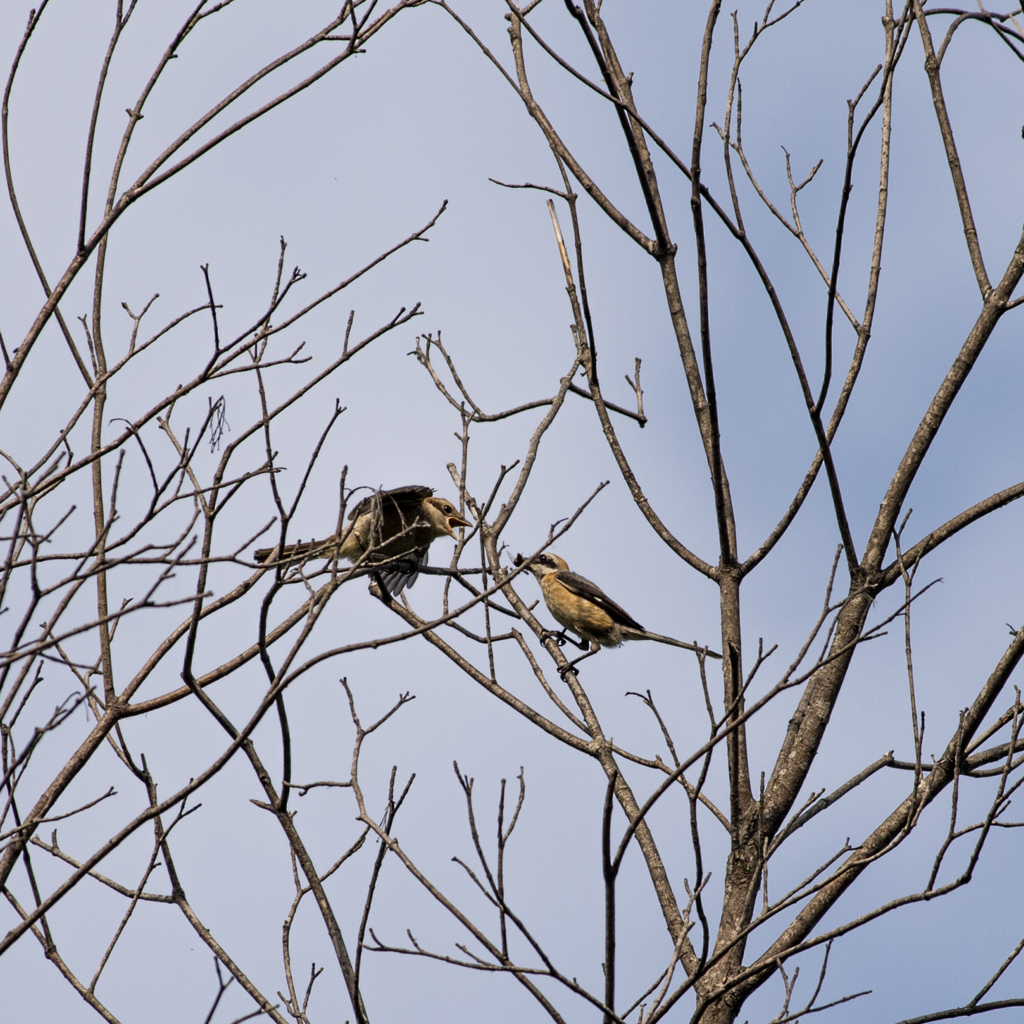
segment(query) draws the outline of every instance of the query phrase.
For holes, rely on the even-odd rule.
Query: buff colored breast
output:
[[[542,591],[548,608],[559,623],[584,638],[608,646],[618,646],[621,642],[615,622],[607,612],[592,602],[583,599],[571,592],[556,579],[552,573],[541,579]]]

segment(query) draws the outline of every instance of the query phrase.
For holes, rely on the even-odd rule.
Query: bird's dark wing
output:
[[[634,629],[644,632],[644,627],[639,624],[620,606],[611,599],[595,584],[580,575],[564,570],[555,572],[555,579],[572,593],[595,604],[609,614],[615,622],[630,629]]]
[[[392,596],[397,598],[406,587],[413,587],[419,575],[419,566],[426,565],[428,561],[429,552],[428,548],[424,548],[410,552],[408,558],[404,563],[403,568],[382,571],[381,579],[387,589]]]
[[[382,510],[385,515],[392,514],[400,522],[404,519],[407,525],[415,521],[419,514],[420,505],[424,499],[433,495],[433,488],[413,485],[374,493],[360,501],[349,513],[348,519],[353,521],[365,513],[370,512],[376,499],[380,497]]]

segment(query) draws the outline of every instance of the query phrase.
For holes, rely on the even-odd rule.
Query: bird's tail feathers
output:
[[[275,562],[289,562],[299,560],[313,554],[315,558],[330,555],[336,538],[329,538],[322,541],[302,542],[287,546],[281,550]],[[256,549],[253,553],[254,560],[259,563],[269,562],[276,548]]]
[[[682,641],[645,630],[641,633],[635,634],[630,638],[651,640],[672,646],[696,652],[704,652],[706,656],[715,659],[721,660],[722,655],[714,651],[696,644]]]

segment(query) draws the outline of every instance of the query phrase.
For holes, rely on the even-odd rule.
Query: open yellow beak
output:
[[[459,527],[464,527],[468,528],[472,526],[472,524],[464,519],[457,515],[447,516],[446,523],[448,529],[449,535],[454,538],[454,528]]]

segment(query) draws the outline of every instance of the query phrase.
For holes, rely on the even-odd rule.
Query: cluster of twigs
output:
[[[987,497],[904,549],[907,493],[952,403],[1000,318],[1024,300],[1012,297],[1024,271],[1024,239],[994,285],[987,274],[942,89],[939,67],[954,34],[963,24],[979,23],[995,31],[1019,58],[1024,37],[1013,15],[932,9],[910,0],[901,11],[885,8],[883,58],[849,106],[846,162],[830,261],[819,258],[801,222],[797,198],[818,170],[797,184],[787,161],[792,219],[787,220],[760,185],[742,144],[741,67],[757,42],[801,5],[774,14],[771,2],[745,43],[733,17],[734,58],[720,133],[729,201],[719,203],[701,177],[710,62],[720,4],[712,2],[704,32],[690,162],[683,162],[639,110],[598,2],[565,3],[593,59],[596,75],[589,77],[555,51],[530,17],[537,5],[507,4],[513,67],[509,70],[446,0],[437,2],[466,31],[516,93],[551,148],[561,185],[512,185],[549,192],[566,203],[572,223],[572,242],[565,244],[549,199],[565,273],[577,359],[562,386],[582,367],[604,436],[638,508],[667,547],[687,564],[719,585],[725,658],[721,713],[716,714],[704,679],[712,735],[706,747],[681,761],[651,695],[645,696],[677,764],[673,771],[656,758],[645,763],[669,776],[645,804],[638,801],[625,781],[618,760],[646,761],[607,742],[583,689],[571,673],[566,678],[579,712],[569,709],[543,679],[544,691],[588,742],[538,719],[499,686],[494,676],[474,669],[441,640],[431,640],[480,683],[554,736],[598,759],[644,858],[673,944],[666,976],[680,963],[687,979],[646,1011],[645,1020],[660,1019],[686,991],[696,991],[693,1021],[732,1021],[747,997],[773,975],[784,979],[785,1003],[778,1020],[791,1020],[792,979],[782,973],[784,961],[909,903],[929,900],[969,883],[991,830],[1017,824],[1003,819],[1021,761],[1016,698],[994,724],[984,726],[1024,651],[1024,634],[1018,631],[932,765],[922,764],[923,723],[914,696],[910,630],[913,578],[924,556],[970,524],[1024,494],[1022,482]],[[886,222],[894,89],[909,37],[916,31],[924,42],[927,76],[982,303],[976,322],[908,446],[863,546],[855,540],[831,447],[864,364],[876,309]],[[658,266],[712,482],[719,537],[718,558],[704,559],[673,534],[641,488],[600,387],[594,324],[587,298],[576,185]],[[745,558],[738,551],[733,504],[721,445],[707,278],[705,210],[710,210],[750,261],[766,292],[798,380],[817,451],[792,501],[770,534]],[[849,587],[844,597],[832,602],[833,569],[824,611],[792,667],[755,702],[748,687],[767,656],[760,650],[753,671],[743,677],[739,586],[788,532],[824,468]],[[797,806],[857,649],[898,616],[905,619],[914,747],[913,763],[885,754],[828,796],[816,791]],[[605,193],[532,92],[527,43],[609,104],[618,122],[650,227],[644,229]],[[732,157],[738,156],[753,191],[799,241],[827,286],[824,374],[814,386],[768,267],[745,228]],[[801,827],[884,768],[913,770],[912,790],[856,847],[845,844],[792,891],[773,901],[768,892],[768,862]],[[861,873],[899,847],[942,791],[952,794],[951,825],[937,852],[925,887],[823,932],[818,925]],[[838,288],[854,169],[871,131],[877,133],[879,189],[863,311],[857,314]],[[696,806],[710,804],[702,789],[717,745],[724,747],[729,788],[729,808],[708,808],[727,830],[731,849],[717,929],[713,935],[700,897],[705,881]],[[652,802],[678,780],[690,804],[694,897],[684,910],[675,896],[646,816]],[[650,146],[655,146],[690,187],[699,305],[699,340],[692,337],[678,282],[677,255]],[[790,686],[802,688],[800,701],[772,773],[752,790],[745,739],[746,725],[764,703]],[[615,1010],[614,862],[606,859],[607,947],[603,1012],[607,1021],[623,1019]],[[445,349],[438,348],[461,397],[456,399],[431,364],[429,344],[417,352],[450,404],[461,410],[464,425],[492,420],[472,401]],[[967,779],[999,778],[985,814],[966,828],[956,826],[961,788]],[[838,306],[856,335],[850,363],[834,396],[834,310]],[[906,598],[892,616],[871,627],[866,621],[875,598],[902,579]],[[949,849],[967,834],[976,838],[962,871],[948,883],[937,882]],[[750,963],[744,962],[748,939],[771,922],[777,931]],[[480,545],[492,572],[500,579],[499,547],[482,524]],[[953,16],[937,54],[932,45],[929,18]],[[509,586],[509,603],[532,627],[529,610]],[[700,949],[690,939],[692,908],[702,925]],[[809,665],[803,661],[824,628],[824,645]],[[980,746],[1003,729],[1009,738],[983,751]],[[696,784],[684,779],[686,768],[701,763]],[[803,1013],[816,1011],[820,984]],[[561,655],[549,641],[549,652],[557,664]]]
[[[1024,494],[1024,481],[1005,488],[904,547],[907,493],[945,416],[1024,275],[1024,239],[994,286],[987,275],[943,95],[939,68],[955,31],[964,24],[983,25],[1024,60],[1024,36],[1010,15],[885,7],[883,58],[849,108],[847,156],[831,258],[820,257],[800,219],[798,197],[817,172],[796,183],[786,156],[791,214],[785,215],[760,183],[742,143],[741,68],[755,45],[801,4],[774,15],[771,2],[745,44],[733,17],[733,60],[719,132],[729,199],[717,200],[702,175],[709,72],[720,4],[712,3],[704,32],[690,160],[685,163],[640,112],[598,2],[565,5],[595,64],[590,78],[559,55],[530,18],[539,0],[521,8],[507,0],[512,69],[507,69],[446,0],[429,0],[470,34],[517,94],[551,148],[560,186],[535,186],[564,202],[572,228],[568,241],[548,200],[572,318],[561,378],[551,394],[498,412],[484,412],[438,333],[418,337],[414,353],[459,427],[460,456],[448,466],[468,528],[458,539],[449,566],[420,570],[445,576],[440,607],[423,611],[386,591],[371,547],[349,567],[314,546],[303,558],[256,564],[248,551],[261,536],[281,552],[343,407],[334,405],[290,497],[279,479],[278,424],[369,346],[420,315],[412,305],[358,338],[353,315],[328,354],[282,343],[284,332],[403,247],[424,238],[443,213],[310,302],[296,303],[304,273],[286,273],[284,242],[265,308],[230,333],[205,266],[204,300],[147,335],[153,303],[128,314],[128,332],[108,329],[101,315],[107,239],[126,209],[223,141],[358,53],[413,0],[379,12],[370,0],[349,0],[320,32],[258,71],[205,113],[126,188],[119,180],[135,127],[167,64],[206,19],[231,5],[201,3],[179,27],[129,114],[101,215],[89,215],[94,133],[109,65],[136,6],[121,4],[97,86],[85,166],[76,254],[51,287],[20,211],[8,146],[7,115],[18,66],[48,5],[31,15],[3,101],[3,147],[9,197],[45,299],[17,349],[4,347],[0,410],[22,377],[44,330],[61,333],[81,380],[60,393],[49,435],[8,452],[0,497],[0,607],[10,627],[0,657],[0,889],[13,915],[0,940],[0,955],[30,934],[80,997],[111,1024],[120,1018],[96,989],[141,904],[174,906],[214,955],[219,983],[207,1021],[235,983],[256,1007],[244,1017],[310,1023],[313,986],[326,968],[312,964],[305,985],[293,967],[292,937],[301,904],[310,896],[358,1024],[373,1017],[361,981],[364,951],[419,957],[516,979],[551,1020],[562,1022],[564,996],[581,1000],[607,1023],[653,1024],[685,1006],[694,1023],[732,1022],[750,996],[773,977],[782,982],[781,1024],[866,995],[861,991],[820,1003],[833,941],[909,904],[932,900],[970,884],[992,832],[1020,826],[1005,813],[1023,779],[1022,701],[1005,695],[1024,647],[1019,629],[931,763],[924,762],[925,718],[915,695],[911,611],[924,588],[914,581],[925,556],[959,531]],[[456,672],[602,773],[603,990],[578,982],[571,950],[549,948],[507,880],[506,866],[526,796],[526,772],[510,817],[502,781],[493,853],[481,835],[472,778],[456,766],[475,864],[457,856],[487,915],[457,903],[394,828],[414,782],[392,769],[382,813],[360,776],[364,744],[414,698],[406,692],[370,726],[361,722],[353,687],[343,678],[353,738],[346,778],[295,781],[288,703],[299,679],[354,652],[421,639],[441,653]],[[721,689],[698,649],[697,665],[707,718],[706,740],[688,751],[650,689],[635,694],[654,719],[650,747],[635,751],[615,742],[559,644],[522,594],[503,540],[531,479],[549,431],[572,394],[590,403],[629,494],[669,553],[719,586],[723,627]],[[979,317],[905,451],[867,537],[857,543],[832,447],[868,351],[881,274],[895,83],[913,31],[923,39],[928,79],[981,299]],[[633,468],[618,425],[646,424],[638,358],[626,379],[637,408],[607,402],[599,376],[596,330],[587,295],[577,186],[657,265],[712,486],[719,551],[703,557],[668,527]],[[706,210],[734,240],[764,287],[798,382],[816,452],[789,505],[754,550],[742,556],[720,432],[707,273]],[[256,801],[286,840],[294,893],[282,926],[282,984],[255,978],[204,922],[174,855],[198,794],[236,758],[248,764],[262,792]],[[765,684],[773,646],[743,666],[739,590],[793,526],[823,468],[839,541],[818,615],[785,668]],[[831,793],[806,787],[856,652],[900,619],[904,627],[913,758],[883,752]],[[539,53],[611,105],[650,225],[640,227],[599,187],[533,94],[527,61]],[[805,250],[827,288],[823,378],[813,383],[765,261],[744,225],[734,156],[752,189]],[[804,863],[796,836],[881,772],[902,774],[910,790],[856,842],[840,842],[784,893],[770,883],[770,868]],[[184,703],[201,710],[223,733],[219,751],[165,797],[128,724]],[[822,929],[855,880],[901,847],[941,795],[950,794],[949,821],[920,888]],[[390,856],[467,932],[456,953],[380,936],[370,924]],[[663,957],[641,978],[621,978],[619,892],[626,851],[637,847],[667,931]],[[880,187],[864,305],[858,311],[837,287],[854,167],[877,129]],[[86,978],[61,956],[52,910],[88,884],[122,898],[125,910]],[[123,420],[120,386],[140,358],[192,327],[198,315],[209,317],[206,348],[175,388]],[[138,799],[138,809],[96,844],[61,847],[55,822],[83,818],[118,794],[77,796],[88,766],[116,764]],[[374,597],[403,623],[395,633],[323,642],[313,634],[340,587],[367,576]],[[699,337],[691,334],[679,285],[678,255],[651,149],[658,149],[691,195]],[[328,868],[317,864],[290,797],[330,790],[354,812],[356,831]],[[536,418],[517,461],[481,472],[492,485],[485,497],[469,488],[473,432],[509,417]],[[752,784],[746,733],[761,711],[789,692],[800,696],[773,769]],[[324,45],[335,48],[319,68],[240,116],[230,112],[256,84]],[[153,837],[134,883],[104,874],[103,860],[151,827]],[[326,884],[343,869],[366,888],[358,926],[339,913]],[[60,304],[87,264],[95,270],[92,312],[73,330]],[[969,1003],[919,1022],[1024,1004],[1024,998],[981,1002],[1024,947],[1024,939]],[[837,390],[833,335],[836,306],[855,334],[853,354]],[[797,998],[795,956],[825,946],[816,984],[806,1001]],[[604,484],[535,540],[534,556],[572,527]],[[215,686],[233,678],[262,679],[240,714]],[[678,799],[686,833],[658,832],[652,811]],[[278,397],[275,372],[309,365],[305,383]],[[228,427],[227,397],[246,394],[257,413]],[[984,812],[963,824],[962,793],[968,785],[984,793]],[[124,637],[138,622],[155,638],[140,660]],[[871,620],[873,602],[901,581],[899,606]],[[725,840],[729,857],[711,870],[707,826]],[[341,470],[337,537],[355,490]],[[940,14],[953,19],[936,53],[927,20]],[[518,653],[514,680],[495,656],[500,644]],[[232,649],[209,662],[203,645],[214,634]],[[224,526],[244,501],[245,536]],[[717,913],[708,903],[712,875],[724,894]],[[255,737],[268,715],[278,723],[272,740]],[[216,463],[206,472],[196,456],[207,443]],[[200,144],[200,130],[236,118]]]

